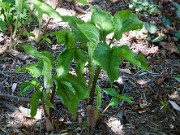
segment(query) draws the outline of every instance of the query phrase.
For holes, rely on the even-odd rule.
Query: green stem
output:
[[[33,11],[34,13],[35,8],[33,8],[29,14],[24,24],[23,25],[23,26],[17,37],[17,41],[25,29],[26,26],[29,20],[32,15]]]
[[[14,31],[12,38],[13,36],[13,39],[15,39],[18,26],[18,22],[19,20],[20,14],[18,14],[17,17],[15,24],[15,28]]]
[[[54,98],[56,87],[55,83],[53,83],[52,91],[50,99],[50,101],[53,105],[54,103]],[[52,116],[53,108],[50,108],[49,117],[49,118],[51,121],[52,123]]]
[[[94,78],[93,79],[92,86],[90,92],[90,99],[88,105],[92,105],[93,106],[94,99],[94,95],[97,81],[100,73],[101,68],[99,67],[98,66],[95,72]]]
[[[88,84],[88,87],[91,88],[94,75],[95,71],[95,69],[92,65],[91,67],[90,76]]]

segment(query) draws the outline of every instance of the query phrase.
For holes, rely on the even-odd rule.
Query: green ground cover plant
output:
[[[68,108],[72,115],[76,116],[76,111],[78,106],[82,100],[86,101],[87,107],[91,107],[90,111],[98,112],[101,105],[101,95],[102,91],[97,82],[100,72],[103,71],[108,77],[110,84],[117,80],[120,74],[119,67],[124,59],[125,60],[138,67],[146,70],[150,69],[147,61],[143,55],[139,54],[134,54],[127,45],[118,46],[113,44],[113,40],[120,40],[123,34],[131,30],[141,29],[143,25],[143,22],[139,20],[137,16],[129,10],[125,10],[119,11],[112,15],[108,12],[92,6],[84,0],[78,0],[84,4],[88,4],[92,9],[92,14],[91,18],[87,23],[74,16],[62,16],[54,10],[47,4],[38,0],[32,0],[36,10],[42,14],[45,13],[50,17],[60,17],[63,21],[68,23],[71,29],[71,30],[64,29],[49,33],[57,38],[57,44],[64,44],[64,50],[59,54],[56,60],[53,54],[47,51],[39,51],[37,50],[29,44],[23,46],[25,52],[31,55],[37,59],[37,62],[17,69],[17,72],[26,72],[30,73],[33,79],[25,81],[20,87],[21,93],[25,93],[30,90],[34,90],[30,100],[31,111],[31,115],[33,118],[36,114],[40,101],[44,108],[45,116],[51,121],[53,109],[61,109],[53,106],[55,93],[57,94],[64,106]],[[132,102],[132,99],[126,95],[121,94],[115,89],[110,88],[103,91],[112,97],[112,99],[105,111],[109,106],[115,106],[119,104],[122,99],[130,103]],[[88,63],[88,68],[90,72],[90,76],[88,80],[86,80],[84,71],[85,67],[85,63]],[[72,62],[76,62],[75,70],[75,74],[71,74],[70,70]],[[97,119],[92,119],[93,122],[89,122],[89,127],[94,127]],[[110,42],[107,41],[107,35],[114,33]],[[94,102],[95,93],[97,96],[96,105]],[[41,79],[43,77],[43,84],[42,86]],[[97,109],[94,109],[95,104]],[[48,11],[44,10],[48,8]]]

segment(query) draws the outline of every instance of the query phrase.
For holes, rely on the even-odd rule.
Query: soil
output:
[[[149,71],[145,71],[131,65],[127,62],[123,61],[120,68],[121,74],[117,82],[112,85],[109,85],[107,77],[102,71],[98,79],[98,83],[103,89],[111,87],[121,87],[122,93],[133,97],[134,102],[130,104],[122,101],[119,106],[111,107],[98,119],[96,127],[94,129],[94,135],[180,135],[180,109],[178,110],[180,103],[180,83],[174,79],[175,76],[180,74],[180,54],[178,48],[180,46],[179,41],[173,40],[173,31],[180,31],[180,19],[176,18],[174,7],[170,1],[157,1],[154,2],[157,3],[161,12],[146,16],[144,12],[141,12],[137,15],[145,22],[149,22],[155,24],[158,28],[158,32],[155,34],[144,34],[140,31],[132,31],[123,35],[123,38],[119,41],[112,43],[117,46],[127,44],[132,49],[134,53],[142,53],[147,59],[150,64],[151,70]],[[16,69],[25,65],[26,64],[34,62],[35,58],[29,57],[24,60],[20,59],[7,53],[4,53],[0,55],[0,135],[22,135],[26,134],[37,135],[41,134],[64,135],[87,135],[86,111],[86,107],[84,102],[81,103],[79,108],[77,117],[73,117],[61,103],[62,102],[55,102],[56,109],[53,114],[53,123],[55,127],[54,131],[48,132],[45,127],[45,119],[37,120],[25,117],[17,108],[21,106],[29,108],[28,100],[32,92],[22,95],[19,92],[19,86],[23,81],[32,78],[27,73],[16,73]],[[61,1],[60,5],[57,9],[57,11],[64,15],[74,15],[84,20],[88,20],[91,11],[89,7],[73,2],[69,2]],[[115,0],[111,1],[107,0],[91,0],[92,4],[101,8],[113,14],[119,10],[127,9],[129,5],[129,0]],[[56,43],[54,38],[50,37],[52,41],[51,46],[44,42],[41,42],[37,49],[42,50],[49,50],[56,56],[63,50],[63,46]],[[53,19],[48,26],[48,32],[58,30],[58,29],[69,28],[67,24],[57,19]],[[163,25],[162,20],[162,15],[167,15],[177,20],[170,26],[174,29],[170,30]],[[108,104],[111,99],[112,98],[103,93],[102,97],[103,103],[100,111],[102,111]],[[148,39],[160,35],[158,34],[163,34],[166,38],[160,42],[154,43],[147,40]],[[55,6],[57,1],[47,1],[53,6]],[[44,24],[45,26],[48,17],[44,16]],[[17,47],[17,51],[23,52],[21,47]],[[2,36],[8,40],[8,36]]]

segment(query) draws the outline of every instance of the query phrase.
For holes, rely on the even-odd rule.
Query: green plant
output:
[[[26,66],[17,70],[18,72],[22,71],[30,73],[34,79],[26,82],[21,85],[21,92],[26,92],[31,89],[35,89],[34,94],[32,95],[30,103],[31,107],[31,112],[32,118],[36,113],[37,109],[39,100],[41,100],[43,104],[46,116],[51,119],[53,104],[54,95],[57,94],[63,103],[73,115],[76,115],[76,110],[81,100],[86,99],[88,105],[93,110],[94,102],[94,98],[95,92],[97,95],[97,110],[98,112],[101,105],[101,88],[98,86],[97,81],[101,70],[105,72],[107,75],[111,84],[118,79],[119,75],[119,67],[121,64],[122,59],[123,59],[138,67],[139,67],[149,71],[149,67],[147,62],[143,55],[139,54],[137,55],[132,52],[127,45],[117,46],[113,45],[113,41],[121,39],[123,33],[127,32],[131,30],[141,29],[143,25],[143,22],[139,20],[137,16],[129,10],[125,10],[119,11],[112,16],[111,14],[105,11],[95,7],[92,7],[93,12],[92,13],[91,19],[89,22],[85,22],[78,18],[74,16],[61,16],[62,20],[68,23],[72,30],[73,31],[65,30],[61,30],[50,33],[56,37],[57,43],[65,45],[64,50],[59,54],[57,59],[55,61],[53,56],[50,52],[44,51],[40,52],[35,49],[30,45],[26,45],[22,48],[24,48],[25,52],[33,56],[39,60],[36,63]],[[112,100],[110,104],[112,106],[118,105],[120,100],[124,100],[131,103],[131,98],[124,95],[119,95],[117,90],[112,89],[108,89],[104,92],[112,96]],[[88,80],[85,79],[84,69],[86,61],[88,64],[88,68],[90,72],[90,76]],[[76,62],[75,70],[75,74],[71,73],[70,69],[72,62]],[[109,44],[106,39],[107,35],[111,33],[114,33],[112,38]],[[42,75],[44,79],[44,85],[42,86],[38,80]],[[81,42],[81,45],[77,44],[77,42]],[[82,1],[86,4],[86,1]],[[94,121],[89,123],[95,123]],[[91,126],[96,126],[94,125],[88,125]]]
[[[129,4],[129,8],[134,9],[135,9],[136,12],[142,12],[147,11],[145,12],[148,16],[150,13],[150,15],[154,13],[159,13],[159,11],[156,6],[152,1],[153,0],[131,0],[133,1]]]

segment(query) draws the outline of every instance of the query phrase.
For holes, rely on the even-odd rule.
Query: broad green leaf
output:
[[[86,5],[90,5],[87,0],[75,0],[81,3]]]
[[[34,88],[40,88],[41,86],[40,87],[40,82],[36,79],[31,80],[33,81],[26,81],[20,85],[20,91],[21,93],[25,93],[30,90]]]
[[[43,1],[37,0],[31,0],[31,1],[38,12],[47,14],[50,18],[61,18],[60,14],[49,5]]]
[[[44,77],[44,86],[46,89],[50,89],[50,88],[52,85],[52,67],[53,63],[52,58],[53,57],[52,54],[49,53],[45,54],[43,54],[47,52],[46,51],[40,52],[39,52],[34,48],[30,45],[28,44],[24,46],[23,47],[26,52],[27,53],[37,58],[40,61],[37,63],[41,63],[42,62],[43,63],[43,67],[42,74]]]
[[[173,78],[179,82],[180,82],[180,75],[178,75]]]
[[[39,94],[42,92],[38,90],[36,90],[33,94],[31,98],[30,99],[31,111],[30,115],[31,113],[31,117],[34,117],[36,115],[39,103]]]
[[[143,26],[142,31],[143,33],[147,33],[154,34],[157,32],[157,28],[156,25],[149,23],[146,22]]]
[[[111,101],[110,101],[109,105],[113,107],[114,106],[116,106],[120,104],[120,99],[117,97],[112,97]]]
[[[120,99],[125,101],[129,103],[130,104],[134,102],[133,99],[133,97],[131,97],[126,94],[122,94],[118,96]]]
[[[17,69],[16,72],[27,72],[32,75],[32,77],[36,78],[41,76],[42,75],[43,67],[43,63],[39,61],[39,62],[33,64],[27,65],[23,67]]]
[[[43,51],[39,53],[46,57],[51,61],[52,65],[54,65],[54,57],[51,52],[46,51]]]
[[[118,79],[119,75],[119,66],[121,62],[119,57],[115,54],[113,49],[110,48],[107,44],[103,43],[99,43],[96,48],[93,55],[93,60],[95,64],[100,66],[107,74],[111,83],[115,82],[113,81],[117,79]]]
[[[99,42],[99,38],[100,34],[98,29],[92,24],[88,23],[84,23],[86,24],[77,24],[77,28],[85,35],[88,40],[96,44]]]
[[[44,86],[46,89],[50,89],[52,85],[52,65],[50,60],[46,57],[44,57],[43,60],[43,71],[42,71],[44,78]]]
[[[22,8],[23,0],[15,0],[15,5],[17,12],[17,14],[21,14]]]
[[[70,74],[68,74],[65,78],[64,76],[64,80],[65,80],[72,84],[72,85],[76,91],[76,95],[78,99],[84,99],[89,98],[89,90],[87,86],[86,87],[86,83],[84,79],[79,79],[79,78],[74,76]]]
[[[119,94],[116,89],[108,88],[103,90],[105,91],[105,93],[113,97],[120,95]]]
[[[76,70],[77,76],[83,77],[84,71],[84,67],[87,60],[87,58],[85,52],[80,49],[77,49],[76,52],[75,56],[76,64]]]
[[[139,54],[135,56],[135,59],[139,61],[141,63],[141,67],[139,67],[147,70],[151,69],[149,67],[149,65],[146,59],[142,54]]]
[[[171,17],[165,16],[162,17],[162,22],[165,27],[170,28],[170,26],[172,22],[173,21],[169,18]]]
[[[7,27],[5,22],[0,19],[0,30],[7,30]]]
[[[159,42],[165,39],[165,36],[161,35],[151,40],[151,42],[155,43],[158,42]]]
[[[68,24],[71,28],[72,29],[75,36],[76,41],[79,42],[87,42],[88,40],[87,39],[81,31],[77,28],[77,24],[81,24],[85,23],[85,22],[78,18],[74,16],[62,16],[62,20],[65,22],[68,22]]]
[[[148,63],[144,57],[145,56],[140,55],[136,55],[130,50],[128,46],[124,45],[123,46],[117,47],[112,47],[114,48],[114,52],[117,53],[115,54],[126,60],[132,64],[138,67],[142,68],[146,70],[149,70],[150,69],[148,65]]]
[[[141,29],[143,25],[142,21],[139,20],[137,16],[138,15],[136,15],[129,10],[124,10],[122,11],[116,12],[114,16],[114,17],[113,21],[114,19],[115,31],[115,35],[114,35],[117,40],[119,40],[121,38],[123,33],[126,32],[131,31],[129,30],[134,30]]]
[[[58,78],[59,77],[64,77],[69,72],[69,68],[71,64],[74,57],[75,57],[76,49],[74,49],[68,50],[66,49],[61,53],[60,54],[58,57],[57,68],[56,70]]]
[[[78,106],[80,101],[78,99],[74,93],[70,90],[69,89],[67,86],[62,84],[60,80],[56,80],[56,91],[62,102],[68,109],[73,115],[76,115],[76,111],[77,107]]]
[[[40,57],[39,56],[39,53],[35,48],[28,44],[27,44],[23,46],[23,48],[26,53],[31,55],[35,57],[36,58]]]
[[[65,78],[61,79],[57,77],[55,78],[56,90],[56,91],[62,102],[74,116],[76,114],[76,110],[80,102],[80,100],[84,99],[89,98],[89,89],[87,87],[85,82],[74,76],[70,74],[68,74]]]
[[[58,30],[60,31],[52,32],[51,34],[56,36],[57,42],[60,44],[65,44],[65,46],[69,49],[76,48],[75,43],[75,37],[74,36],[70,31],[66,30]]]
[[[93,10],[91,18],[91,22],[98,26],[99,28],[99,30],[101,34],[102,39],[105,39],[108,34],[114,31],[113,16],[109,13],[106,11],[104,11],[98,8],[94,7]]]

